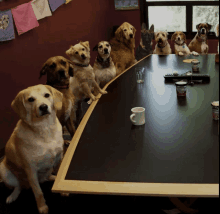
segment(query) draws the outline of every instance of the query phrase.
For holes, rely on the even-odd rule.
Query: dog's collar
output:
[[[106,68],[110,67],[110,57],[109,57],[104,61],[102,57],[99,55],[98,55],[96,59],[99,64],[104,68]]]
[[[162,52],[162,50],[168,43],[168,41],[165,45],[165,46],[162,47],[157,44],[157,47],[161,49]]]
[[[200,42],[205,42],[207,39],[207,34],[204,39],[200,38],[199,34],[197,34],[197,40]]]
[[[68,89],[69,88],[69,84],[65,85],[60,86],[62,85],[58,85],[48,82],[47,80],[46,85],[49,85],[53,87],[53,88],[62,89]]]
[[[180,46],[184,46],[185,42],[184,42],[181,44],[179,44],[175,42],[176,45]]]
[[[84,64],[75,63],[73,64],[81,67],[88,67],[89,65],[90,64],[82,65]]]

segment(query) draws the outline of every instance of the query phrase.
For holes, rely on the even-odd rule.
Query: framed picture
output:
[[[115,4],[115,9],[118,10],[132,10],[139,9],[139,5],[138,0],[114,0]]]

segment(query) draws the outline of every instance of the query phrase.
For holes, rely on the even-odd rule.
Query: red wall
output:
[[[40,80],[38,80],[40,68],[49,57],[59,55],[66,57],[65,52],[69,47],[69,46],[77,43],[81,40],[90,42],[90,48],[92,49],[99,41],[108,39],[108,29],[114,25],[121,25],[124,21],[131,23],[137,30],[136,35],[136,48],[138,44],[140,36],[140,14],[139,10],[127,11],[116,11],[114,7],[114,0],[83,0],[77,1],[73,0],[71,3],[63,5],[53,12],[51,17],[47,17],[39,21],[39,27],[33,29],[19,36],[15,27],[15,39],[7,42],[0,42],[0,78],[1,76],[0,93],[1,100],[0,109],[0,128],[1,132],[0,137],[0,149],[4,147],[12,132],[18,120],[18,116],[14,112],[11,107],[11,102],[19,91],[33,85],[45,83],[47,77],[44,77]],[[29,2],[31,0],[9,0],[0,3],[0,10],[3,11],[12,8],[21,4]],[[91,64],[93,64],[97,53],[91,51]]]

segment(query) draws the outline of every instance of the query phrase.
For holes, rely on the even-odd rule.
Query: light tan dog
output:
[[[159,31],[154,33],[155,37],[156,44],[155,47],[153,54],[164,55],[172,54],[172,51],[169,43],[168,42],[168,33],[166,32]]]
[[[92,66],[88,63],[90,63],[90,51],[89,42],[87,41],[85,42],[81,42],[75,45],[70,47],[66,52],[66,53],[74,64],[74,77],[70,77],[70,88],[77,100],[77,121],[80,121],[82,116],[82,109],[81,105],[83,100],[87,98],[89,98],[94,101],[98,98],[93,95],[94,90],[96,90],[102,94],[106,94],[107,92],[101,89],[95,80],[95,75]]]
[[[48,59],[44,64],[40,72],[40,79],[42,76],[47,74],[47,84],[60,91],[63,95],[62,109],[57,112],[57,116],[63,128],[65,125],[72,138],[74,134],[78,125],[77,123],[76,114],[77,107],[76,103],[76,99],[71,90],[69,86],[70,77],[73,77],[73,66],[71,61],[61,56],[56,56]]]
[[[36,200],[39,213],[48,213],[48,206],[46,205],[42,190],[39,184],[47,180],[54,180],[56,176],[50,175],[55,167],[56,171],[62,159],[63,153],[63,148],[62,127],[56,115],[56,111],[62,109],[62,93],[49,86],[43,85],[36,85],[23,90],[18,93],[11,105],[14,110],[20,117],[20,118],[12,134],[5,147],[5,156],[0,165],[0,177],[7,186],[15,188],[11,195],[7,198],[6,203],[10,203],[16,200],[20,193],[21,189],[31,187],[33,191]]]
[[[203,54],[208,54],[209,49],[208,42],[208,38],[207,36],[212,26],[207,23],[201,23],[195,26],[198,31],[196,35],[190,43],[189,46],[188,46],[191,52],[193,51],[197,51],[195,52]]]
[[[93,49],[93,51],[98,51],[98,55],[95,61],[93,68],[93,70],[95,74],[95,79],[98,85],[102,88],[110,81],[116,76],[116,69],[113,62],[111,56],[110,58],[111,48],[109,42],[105,41],[100,41]],[[94,91],[94,95],[98,95],[98,91]],[[91,98],[88,102],[89,105],[92,101]]]
[[[129,22],[125,22],[116,30],[115,35],[115,37],[110,41],[111,47],[111,56],[116,68],[116,75],[118,75],[124,71],[126,69],[131,66],[136,62],[134,49],[135,47],[135,35],[136,31],[135,27],[128,23]]]
[[[177,31],[172,35],[171,40],[172,41],[174,42],[174,46],[175,54],[178,55],[182,56],[184,55],[188,55],[192,54],[197,56],[200,55],[196,52],[195,51],[191,52],[187,46],[186,41],[186,35],[181,31]]]

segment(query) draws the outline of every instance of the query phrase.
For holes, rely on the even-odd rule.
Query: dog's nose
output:
[[[82,59],[86,59],[86,56],[83,54],[81,55]]]
[[[65,73],[65,71],[63,70],[59,70],[59,74],[61,78],[66,78]]]
[[[108,49],[106,47],[104,50],[105,54],[109,53],[108,52]]]
[[[129,38],[133,38],[133,34],[128,35],[131,37]]]
[[[203,27],[201,31],[203,33],[205,33],[205,29]]]
[[[43,104],[38,108],[43,112],[47,112],[48,108],[49,107],[45,104]]]
[[[178,40],[180,40],[180,37],[178,37]]]
[[[162,40],[163,39],[159,38],[159,42],[162,42]]]

